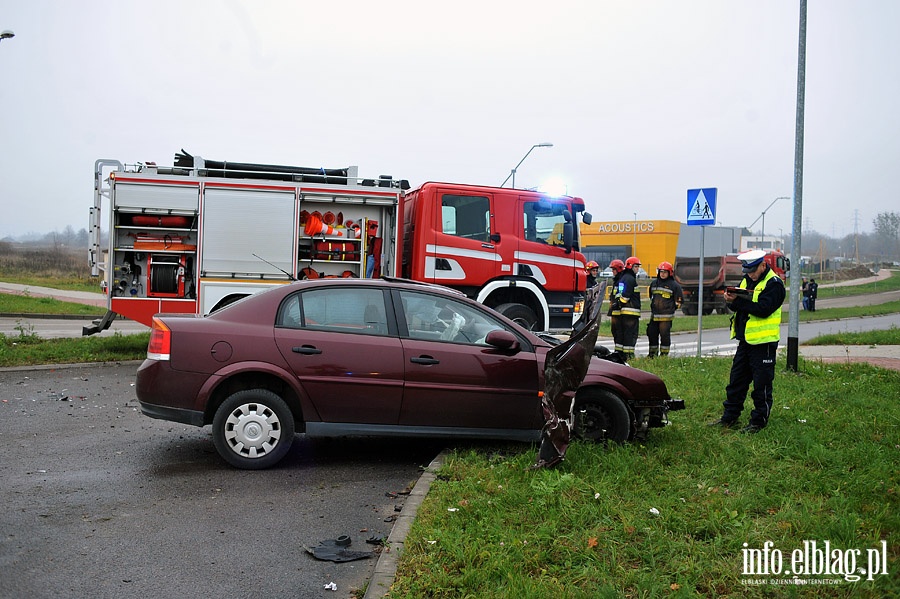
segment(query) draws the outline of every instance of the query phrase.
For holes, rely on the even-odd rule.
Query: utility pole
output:
[[[794,191],[793,198],[794,205],[791,256],[795,259],[801,255],[802,196],[803,182],[804,119],[805,111],[805,79],[806,57],[807,0],[800,0],[797,89],[797,100],[795,124]],[[787,348],[787,368],[795,373],[798,369],[799,356],[800,277],[792,276],[790,280],[790,303]]]

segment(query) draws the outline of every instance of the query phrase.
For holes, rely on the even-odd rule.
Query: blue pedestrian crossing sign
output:
[[[717,188],[702,188],[700,189],[691,189],[687,191],[687,225],[714,225],[716,221],[716,208]]]

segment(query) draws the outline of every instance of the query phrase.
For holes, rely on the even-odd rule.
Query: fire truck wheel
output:
[[[522,304],[514,303],[499,304],[495,309],[497,312],[512,320],[524,328],[530,330],[534,330],[537,320],[535,313],[528,307]]]
[[[632,419],[629,409],[619,396],[607,390],[593,389],[581,391],[576,398],[573,411],[574,417],[574,432],[576,436],[585,440],[597,442],[612,441],[621,443],[630,439],[633,435]]]
[[[228,397],[217,410],[213,422],[213,438],[215,447],[224,460],[237,468],[254,470],[268,468],[282,459],[291,446],[294,435],[294,417],[289,407],[277,394],[264,389],[251,389],[237,392]]]

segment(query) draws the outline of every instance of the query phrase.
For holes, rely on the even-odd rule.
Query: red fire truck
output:
[[[388,176],[361,180],[357,167],[326,169],[212,161],[182,152],[176,154],[174,167],[158,167],[154,162],[128,166],[116,160],[96,160],[94,204],[90,214],[90,264],[108,294],[108,313],[82,330],[86,336],[106,329],[117,314],[148,325],[155,313],[206,314],[257,291],[298,278],[395,276],[452,287],[534,330],[568,330],[580,311],[586,282],[577,221],[591,222],[582,199],[515,189],[429,182],[410,190],[408,183]],[[108,247],[101,248],[102,198],[107,198]]]

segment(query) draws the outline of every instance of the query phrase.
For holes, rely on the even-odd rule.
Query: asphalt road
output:
[[[115,365],[27,370],[0,370],[0,444],[5,449],[0,464],[0,532],[0,598],[87,597],[98,599],[129,597],[347,597],[371,577],[377,558],[341,563],[314,560],[304,549],[344,534],[351,536],[352,550],[373,551],[375,546],[364,542],[371,536],[388,536],[393,525],[385,519],[395,515],[405,496],[387,497],[408,487],[443,446],[434,442],[363,439],[311,441],[298,436],[289,455],[278,467],[264,471],[240,471],[227,466],[215,452],[208,427],[200,429],[152,419],[140,414],[133,388],[136,363]],[[337,594],[323,588],[329,582],[337,583]]]

